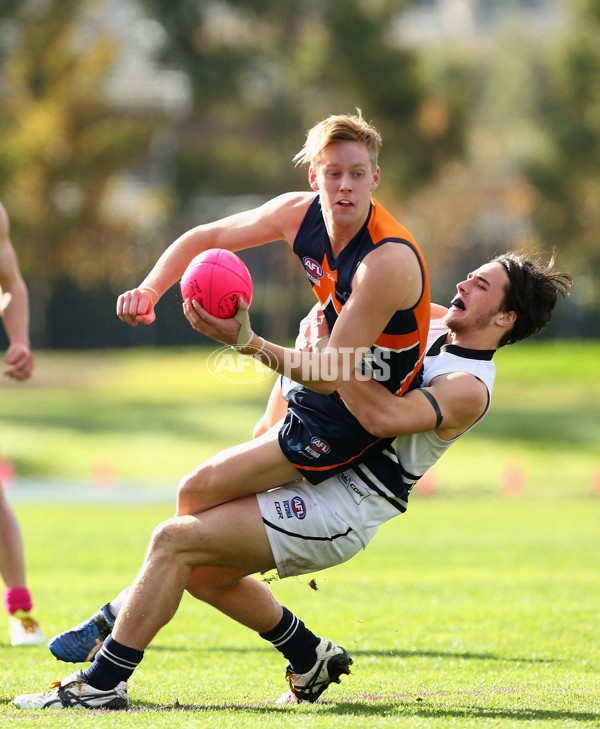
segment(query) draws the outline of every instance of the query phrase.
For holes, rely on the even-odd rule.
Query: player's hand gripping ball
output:
[[[248,270],[241,258],[234,253],[224,249],[217,248],[207,250],[197,256],[191,261],[183,275],[180,284],[183,299],[191,299],[199,302],[201,306],[213,316],[224,319],[233,318],[237,312],[239,299],[243,298],[247,305],[251,303],[253,291],[252,279]]]

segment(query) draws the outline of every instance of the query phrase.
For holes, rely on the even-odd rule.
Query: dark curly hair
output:
[[[506,288],[504,301],[500,311],[514,311],[517,315],[514,327],[499,341],[499,346],[513,344],[542,330],[550,321],[559,293],[564,297],[570,296],[573,280],[572,276],[564,272],[552,271],[558,251],[554,248],[549,262],[544,264],[529,257],[525,253],[511,252],[496,256],[492,261],[501,264],[508,274],[509,282]]]

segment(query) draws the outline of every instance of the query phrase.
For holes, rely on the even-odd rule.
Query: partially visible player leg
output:
[[[3,599],[4,606],[9,616],[9,625],[11,645],[34,645],[43,643],[45,639],[36,620],[32,616],[31,611],[33,606],[30,592],[26,584],[26,574],[23,542],[20,528],[15,514],[5,495],[2,485],[0,483],[0,573],[5,584]]]
[[[299,696],[300,700],[314,700],[333,681],[339,681],[340,673],[348,673],[351,661],[343,649],[316,637],[294,616],[276,601],[266,586],[246,576],[251,573],[272,569],[275,565],[256,499],[249,497],[217,508],[194,517],[175,518],[159,526],[155,532],[143,566],[120,613],[114,632],[97,655],[91,669],[69,677],[60,689],[69,702],[74,701],[78,691],[88,696],[94,706],[101,706],[102,696],[97,692],[106,692],[106,707],[115,699],[115,692],[126,695],[126,681],[143,656],[143,650],[155,634],[175,613],[185,585],[194,594],[254,630],[273,643],[286,657],[306,655],[307,671],[302,675],[294,662],[295,678],[310,678],[309,691]],[[23,708],[61,707],[56,691],[19,697],[15,703]],[[222,564],[219,568],[192,569],[194,565],[204,562]],[[233,532],[226,527],[232,523],[239,526]],[[163,598],[160,603],[155,599],[158,594]],[[288,666],[288,680],[293,669]]]
[[[280,378],[278,377],[275,382],[269,396],[265,411],[253,429],[253,438],[257,438],[265,433],[276,424],[280,424],[284,417],[287,409],[287,401],[283,398],[281,389]]]
[[[271,643],[288,661],[286,675],[291,691],[285,694],[285,703],[304,701],[314,702],[333,681],[339,683],[340,674],[349,674],[352,661],[345,649],[317,636],[296,616],[288,609],[277,602],[268,587],[252,577],[239,577],[234,571],[203,568],[194,568],[186,589],[195,597],[211,605],[236,621],[255,631],[264,639]]]
[[[115,600],[102,606],[88,618],[75,626],[51,638],[48,644],[50,652],[59,660],[66,662],[78,663],[92,660],[112,630],[118,611],[115,605]],[[128,587],[116,597],[127,593]]]
[[[276,426],[254,440],[222,451],[199,466],[181,480],[178,489],[177,514],[180,516],[199,513],[218,505],[245,496],[258,493],[295,480],[299,478],[297,471],[284,456],[279,445],[278,436],[278,427]]]
[[[75,703],[83,708],[91,706],[111,708],[116,694],[126,702],[127,681],[142,659],[144,650],[156,633],[174,616],[194,566],[207,565],[232,569],[248,574],[272,568],[274,563],[256,500],[252,498],[225,504],[208,512],[194,516],[176,517],[162,523],[155,529],[143,564],[116,621],[113,631],[97,654],[91,667],[68,677],[54,691],[20,696],[15,699],[15,704],[21,708],[38,708],[71,706]]]

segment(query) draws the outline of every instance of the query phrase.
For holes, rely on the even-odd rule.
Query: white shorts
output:
[[[315,572],[345,562],[366,547],[382,524],[401,513],[397,508],[368,487],[354,470],[348,470],[314,486],[303,480],[256,495],[276,565],[278,574],[282,578]]]

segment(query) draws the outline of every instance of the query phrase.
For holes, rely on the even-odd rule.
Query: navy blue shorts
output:
[[[369,456],[379,453],[392,442],[393,438],[380,439],[367,432],[346,407],[337,393],[330,395],[323,395],[306,388],[300,388],[291,395],[286,416],[279,432],[279,444],[285,456],[311,484],[317,484],[336,474],[346,470],[356,463],[363,461]]]

